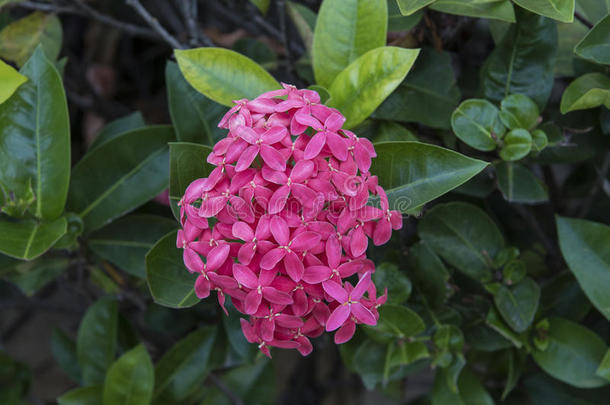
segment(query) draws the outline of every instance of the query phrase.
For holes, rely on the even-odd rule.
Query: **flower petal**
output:
[[[326,331],[332,331],[342,326],[349,317],[350,313],[349,305],[339,305],[331,314],[328,319],[326,323]]]
[[[268,166],[274,170],[283,171],[286,169],[286,161],[282,155],[278,150],[273,147],[268,145],[262,144],[260,147],[260,154],[263,160]]]
[[[334,340],[335,344],[341,344],[351,340],[355,332],[356,326],[355,321],[349,320],[344,323],[342,327],[335,333]]]
[[[266,253],[261,260],[260,265],[262,269],[270,270],[274,268],[280,260],[282,260],[286,254],[286,250],[282,248],[275,248]]]
[[[281,291],[273,287],[268,286],[262,288],[262,293],[264,298],[268,301],[275,304],[286,305],[294,304],[293,298],[287,293]]]
[[[304,151],[303,157],[306,159],[312,159],[318,156],[322,149],[325,145],[327,141],[327,137],[326,132],[322,131],[315,134],[308,143]]]
[[[244,309],[245,313],[251,315],[257,312],[262,300],[262,295],[256,290],[251,290],[247,295],[244,302]]]
[[[364,324],[373,326],[377,324],[377,321],[373,313],[360,303],[355,303],[351,305],[351,311],[355,318],[360,322]]]
[[[242,285],[248,288],[253,290],[257,288],[259,284],[258,278],[252,270],[247,266],[235,263],[232,268],[233,275],[238,282]]]
[[[330,280],[322,283],[323,288],[326,293],[334,299],[341,304],[347,302],[348,298],[348,295],[344,288],[338,283],[334,281]]]

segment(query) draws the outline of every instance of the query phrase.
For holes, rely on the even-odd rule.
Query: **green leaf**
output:
[[[65,258],[50,258],[48,259],[42,259],[30,262],[22,262],[14,267],[12,271],[4,272],[0,272],[1,276],[8,281],[18,286],[21,291],[27,296],[31,296],[43,287],[55,279],[62,273],[67,270],[69,264],[69,260]]]
[[[155,377],[153,365],[150,357],[144,345],[140,344],[119,358],[109,369],[104,383],[103,394],[103,405],[115,405],[119,404],[130,405],[148,405],[152,399]]]
[[[491,260],[505,245],[504,239],[496,225],[486,213],[475,206],[459,202],[440,204],[431,209],[419,223],[419,237],[447,262],[465,274],[481,281],[488,281],[491,277]]]
[[[549,141],[546,134],[543,130],[539,129],[535,129],[537,130],[532,131],[531,135],[532,137],[532,149],[537,152],[541,152],[547,146]]]
[[[610,381],[610,349],[608,349],[601,362],[597,370],[596,371],[596,375]]]
[[[97,386],[83,387],[74,389],[68,392],[57,399],[58,405],[102,405],[102,397],[103,387],[100,385],[96,385]]]
[[[336,108],[346,116],[345,128],[350,128],[365,120],[398,86],[403,80],[411,68],[419,53],[419,49],[409,49],[394,47],[379,47],[364,54],[354,61],[336,76],[329,89],[332,98],[328,101],[329,106]]]
[[[434,128],[449,128],[451,114],[458,104],[461,96],[452,66],[450,56],[447,52],[442,53],[430,48],[423,48],[414,64],[413,68],[397,89],[381,104],[373,114],[374,118],[407,122],[418,122]]]
[[[200,301],[195,294],[194,287],[196,275],[190,274],[183,263],[182,252],[176,246],[177,232],[173,232],[160,239],[146,255],[146,270],[147,280],[151,294],[155,302],[161,305],[173,308],[181,308],[193,306]]]
[[[607,347],[600,337],[590,330],[576,323],[560,318],[549,318],[550,326],[547,339],[549,343],[547,349],[543,351],[534,348],[532,354],[535,361],[542,369],[555,378],[573,386],[583,388],[594,388],[603,386],[610,383],[595,374],[597,369],[605,354]]]
[[[536,125],[539,115],[539,111],[537,106],[532,99],[522,94],[512,94],[502,100],[501,105],[500,118],[506,127],[510,129],[518,129],[516,128],[531,129]]]
[[[542,202],[548,200],[548,194],[545,185],[526,167],[518,163],[506,162],[500,162],[495,165],[498,187],[507,201],[513,202],[533,204]]]
[[[594,108],[603,105],[607,108],[610,108],[610,78],[601,73],[588,73],[573,81],[566,89],[563,94],[560,108],[563,115],[571,111]]]
[[[390,208],[403,212],[416,209],[464,183],[486,167],[488,163],[470,158],[453,151],[433,145],[416,142],[384,142],[375,144],[377,158],[373,159],[371,172],[379,176],[379,182],[385,189],[390,201]]]
[[[233,100],[238,100],[243,98],[254,99],[262,93],[280,88],[279,83],[266,71],[254,61],[236,52],[221,48],[199,48],[186,50],[175,50],[175,56],[181,71],[188,83],[198,91],[215,102],[228,106],[233,106]]]
[[[133,275],[141,278],[145,278],[145,255],[159,239],[178,226],[175,222],[167,218],[150,215],[132,215],[118,220],[90,234],[87,242],[90,249],[105,259],[110,261],[123,270]]]
[[[35,12],[27,16],[9,24],[0,31],[0,57],[16,62],[19,66],[23,66],[33,53],[40,43],[45,55],[52,61],[56,60],[61,49],[63,32],[59,18],[54,14],[47,14],[40,12]]]
[[[528,277],[519,283],[511,287],[500,285],[499,289],[494,295],[494,302],[500,313],[509,326],[518,333],[523,332],[531,325],[538,307],[540,296],[540,288],[536,282]]]
[[[332,84],[341,72],[360,57],[375,48],[381,47],[386,44],[387,27],[387,5],[386,0],[325,0],[320,7],[314,33],[312,49],[313,68],[317,84],[330,89]],[[330,94],[334,95],[332,89]]]
[[[21,405],[24,398],[28,393],[32,378],[29,368],[24,364],[13,359],[2,351],[0,351],[0,380],[2,383],[0,386],[0,399],[1,403],[9,405]]]
[[[313,42],[314,31],[318,14],[315,13],[309,8],[301,4],[290,1],[286,3],[288,13],[298,31],[307,51],[311,53]]]
[[[212,147],[184,142],[179,143],[170,143],[170,176],[169,195],[176,218],[178,218],[177,205],[178,201],[182,198],[186,189],[191,182],[199,178],[207,177],[215,167],[207,162],[207,157],[212,151]]]
[[[65,218],[61,217],[53,221],[39,222],[32,220],[24,220],[17,222],[9,222],[8,220],[0,218],[0,252],[9,256],[20,259],[31,260],[41,255],[54,245],[66,232],[67,223]]]
[[[560,21],[568,23],[572,23],[574,19],[575,0],[512,0],[518,5],[534,13],[538,14]]]
[[[485,98],[498,103],[504,98],[511,94],[524,94],[535,101],[540,110],[544,109],[550,94],[554,80],[554,70],[558,41],[556,25],[554,21],[517,9],[517,24],[512,25],[510,29],[488,58],[481,72],[481,82]]]
[[[610,64],[610,14],[609,14],[596,24],[580,42],[575,47],[574,52],[580,57],[595,63],[604,64]]]
[[[429,7],[433,10],[446,13],[473,17],[494,19],[504,21],[511,23],[515,23],[515,14],[513,6],[509,0],[462,0],[458,1],[454,0],[437,0]]]
[[[493,399],[475,375],[466,367],[460,374],[457,384],[458,388],[457,392],[452,391],[447,383],[448,379],[447,375],[448,371],[444,369],[438,369],[432,390],[431,405],[494,405]]]
[[[513,259],[505,264],[502,270],[502,276],[504,284],[511,286],[510,285],[516,284],[523,280],[523,279],[527,273],[527,268],[525,262],[521,260],[517,259]]]
[[[503,138],[504,144],[499,154],[502,159],[506,161],[513,161],[521,159],[529,154],[532,148],[532,136],[526,129],[513,129]]]
[[[376,328],[380,331],[399,338],[406,338],[416,336],[425,330],[425,325],[422,319],[413,311],[406,307],[397,305],[387,304],[380,307],[379,310],[380,317],[379,322]]]
[[[21,197],[28,193],[30,185],[35,197],[35,204],[32,208],[34,216],[44,219],[55,219],[63,213],[70,177],[70,130],[66,100],[61,79],[53,64],[45,57],[40,47],[36,49],[32,57],[22,69],[21,73],[31,79],[20,87],[12,97],[0,106],[0,182],[6,190],[14,193],[16,197]]]
[[[254,4],[259,10],[263,15],[266,14],[270,5],[270,0],[250,0],[250,2]]]
[[[128,132],[101,145],[88,153],[73,169],[68,201],[68,208],[82,217],[87,232],[100,228],[114,219],[136,208],[154,197],[167,188],[169,181],[169,149],[167,145],[173,138],[174,134],[170,126],[152,126]]]
[[[388,32],[403,32],[411,30],[414,27],[421,21],[423,15],[422,11],[414,13],[408,16],[402,14],[396,0],[387,0],[388,16]]]
[[[585,220],[556,217],[557,229],[561,251],[570,269],[575,276],[584,292],[594,305],[606,318],[610,321],[610,297],[605,286],[610,285],[610,226]]]
[[[497,140],[502,138],[506,130],[499,118],[499,110],[492,104],[486,100],[480,99],[470,99],[461,103],[451,116],[451,126],[456,136],[461,140],[470,146],[478,150],[485,151],[491,151],[496,149],[497,145]]]
[[[532,405],[599,405],[605,403],[610,396],[610,387],[594,389],[580,389],[564,384],[553,378],[547,376],[543,373],[538,373],[523,379],[523,384],[531,401]]]
[[[573,275],[569,272],[564,272],[559,275],[545,284],[542,290],[541,303],[541,312],[548,316],[553,315],[576,321],[579,321],[585,317],[592,307],[591,303],[583,291]]]
[[[162,404],[179,403],[183,401],[195,390],[203,384],[205,378],[210,371],[209,361],[217,334],[216,327],[204,327],[190,334],[181,340],[165,353],[155,367],[155,388],[153,397],[154,403]]]
[[[220,112],[224,112],[226,108],[209,99],[205,96],[194,89],[185,79],[179,69],[177,64],[173,62],[168,62],[165,71],[167,87],[167,92],[169,108],[176,134],[176,139],[180,141],[214,145],[214,139],[211,128],[218,124],[213,120]]]
[[[485,321],[488,326],[493,330],[512,343],[516,348],[520,348],[525,345],[528,348],[527,340],[527,336],[524,334],[517,334],[506,325],[503,321],[495,308],[491,307],[486,317]]]
[[[388,262],[384,262],[377,266],[376,270],[372,278],[379,291],[383,291],[386,287],[388,290],[388,303],[393,304],[400,304],[404,302],[409,298],[412,288],[411,283],[404,273],[400,271],[397,265]]]
[[[115,120],[106,125],[96,136],[89,148],[91,150],[112,139],[113,139],[122,134],[129,131],[145,127],[146,125],[142,115],[139,111],[137,111],[121,118]]]
[[[398,5],[401,13],[407,16],[411,15],[417,11],[431,4],[437,0],[397,0]]]
[[[410,247],[407,259],[407,267],[408,273],[413,282],[424,296],[432,308],[438,308],[444,304],[448,296],[448,287],[449,273],[440,259],[428,245],[424,241],[420,241]]]
[[[11,97],[14,92],[24,83],[29,79],[19,73],[12,67],[1,60],[0,61],[0,82],[2,85],[0,88],[0,104],[1,104]]]
[[[54,358],[62,369],[70,378],[76,382],[80,382],[82,373],[77,359],[76,348],[76,343],[61,329],[55,327],[51,339],[51,348]]]
[[[90,385],[101,384],[104,380],[108,368],[113,362],[115,354],[117,338],[118,318],[118,304],[112,297],[107,296],[100,299],[90,306],[84,316],[81,322],[78,330],[77,345],[77,356],[82,372],[82,378],[84,385]]]

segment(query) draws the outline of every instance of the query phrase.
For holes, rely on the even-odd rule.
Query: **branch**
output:
[[[9,3],[6,7],[19,7],[32,10],[36,10],[48,12],[57,13],[82,14],[76,9],[72,7],[66,6],[60,6],[55,4],[47,3],[40,3],[32,1],[22,1],[17,3]]]
[[[582,24],[586,26],[590,29],[593,28],[594,25],[580,13],[579,12],[575,12],[574,16],[575,16],[577,20],[579,20]]]
[[[172,48],[179,49],[184,49],[185,47],[160,24],[157,19],[152,16],[141,4],[139,0],[125,0],[127,5],[131,6],[145,21],[149,26],[165,40]]]
[[[203,33],[198,24],[198,0],[180,0],[178,2],[185,19],[188,32],[189,32],[190,42],[191,46],[197,46],[201,45],[208,46],[214,46],[211,40]]]
[[[122,30],[130,34],[157,40],[160,38],[154,31],[118,20],[110,16],[101,13],[90,6],[83,0],[73,0],[77,3],[75,4],[84,12],[80,14],[86,14],[99,21]]]

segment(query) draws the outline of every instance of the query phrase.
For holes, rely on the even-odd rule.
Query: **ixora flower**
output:
[[[357,324],[376,325],[379,315],[377,308],[387,300],[387,290],[379,297],[370,277],[376,266],[365,256],[369,238],[377,245],[387,243],[393,230],[402,227],[401,213],[390,210],[386,193],[369,170],[376,153],[370,141],[342,128],[345,119],[339,111],[321,104],[319,95],[314,91],[283,84],[283,89],[265,93],[253,100],[239,99],[220,122],[219,127],[228,129],[228,136],[216,144],[207,160],[216,167],[208,177],[191,182],[179,204],[182,229],[178,234],[177,246],[183,250],[187,270],[198,275],[194,288],[199,298],[206,298],[215,290],[222,309],[228,294],[238,311],[249,316],[249,320],[241,319],[243,333],[249,342],[258,344],[261,351],[270,356],[270,347],[295,348],[305,356],[313,350],[309,339],[334,330],[336,344],[351,340]],[[369,204],[371,194],[378,197],[380,208]]]

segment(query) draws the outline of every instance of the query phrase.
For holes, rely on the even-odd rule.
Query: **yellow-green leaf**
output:
[[[35,12],[8,25],[0,32],[0,57],[16,62],[21,67],[31,56],[38,44],[41,44],[46,55],[50,60],[55,61],[61,49],[63,33],[60,21],[57,16],[50,14],[46,14],[39,12]]]
[[[17,89],[22,84],[27,81],[27,77],[22,75],[9,65],[0,60],[0,104],[7,100]]]
[[[563,115],[571,111],[594,108],[603,105],[610,109],[610,78],[602,73],[588,73],[573,81],[566,89],[563,94],[560,108]]]

